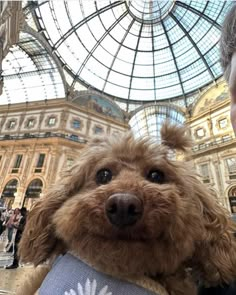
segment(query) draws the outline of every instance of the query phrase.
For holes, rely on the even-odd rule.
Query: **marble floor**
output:
[[[32,268],[34,268],[30,265],[27,265],[21,266],[16,269],[9,270],[5,269],[5,266],[10,265],[12,262],[13,258],[11,253],[6,253],[4,250],[6,243],[6,238],[4,235],[0,237],[0,295],[5,295],[9,294],[10,295],[14,294],[17,295],[16,291],[22,281],[32,272]]]

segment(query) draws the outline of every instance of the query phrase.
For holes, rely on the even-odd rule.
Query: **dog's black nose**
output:
[[[112,224],[118,227],[123,227],[135,224],[141,217],[143,212],[143,206],[142,202],[139,198],[132,194],[124,193],[118,193],[110,196],[107,200],[105,206],[106,214],[108,218],[111,223]]]

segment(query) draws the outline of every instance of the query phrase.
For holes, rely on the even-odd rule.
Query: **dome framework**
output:
[[[210,83],[217,80],[222,74],[219,60],[218,43],[222,22],[227,11],[232,4],[232,1],[144,1],[140,0],[126,1],[92,1],[49,1],[37,2],[37,8],[34,3],[34,17],[37,23],[37,28],[44,36],[61,62],[68,75],[68,82],[72,87],[79,88],[78,84],[95,89],[112,96],[118,101],[126,104],[126,111],[130,111],[130,104],[137,102],[141,104],[181,97],[187,106],[186,97]]]
[[[9,52],[3,61],[3,78],[4,80],[3,93],[0,98],[1,105],[15,103],[26,102],[51,99],[56,98],[60,98],[65,96],[65,91],[63,81],[58,69],[53,59],[38,40],[33,36],[25,32],[21,32],[19,38],[19,42],[15,45],[11,47]]]

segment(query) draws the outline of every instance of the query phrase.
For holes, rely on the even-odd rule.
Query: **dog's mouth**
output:
[[[144,227],[140,226],[136,227],[116,228],[114,227],[110,229],[102,230],[100,232],[96,232],[88,233],[100,239],[114,241],[135,242],[144,242],[156,240],[164,238],[164,232],[160,231],[156,231],[155,234],[148,232]]]
[[[113,235],[107,236],[109,235],[102,235],[96,234],[94,235],[95,237],[105,241],[121,241],[129,243],[138,242],[145,243],[152,240],[151,238],[147,238],[135,236],[130,235],[122,233],[121,234]]]

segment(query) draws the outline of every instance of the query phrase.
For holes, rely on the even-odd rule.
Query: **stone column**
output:
[[[226,206],[225,202],[224,189],[223,181],[221,171],[220,164],[220,160],[218,154],[216,154],[215,156],[214,154],[213,164],[215,168],[216,176],[217,185],[220,199],[222,200],[224,206]]]
[[[86,128],[86,133],[87,139],[89,137],[89,133],[91,124],[91,118],[89,117],[87,117]]]
[[[24,198],[24,194],[25,190],[24,187],[18,187],[16,192],[14,193],[15,199],[14,198],[13,208],[21,208],[23,204]]]
[[[23,171],[22,172],[22,185],[26,185],[28,175],[32,175],[31,164],[32,164],[32,160],[34,153],[32,152],[28,152],[28,153],[24,155],[28,157],[27,158],[25,166]]]
[[[55,151],[50,152],[51,156],[51,158],[48,169],[49,173],[48,171],[47,182],[47,186],[49,186],[54,183],[57,177],[59,160],[61,151],[60,149],[53,150]]]

